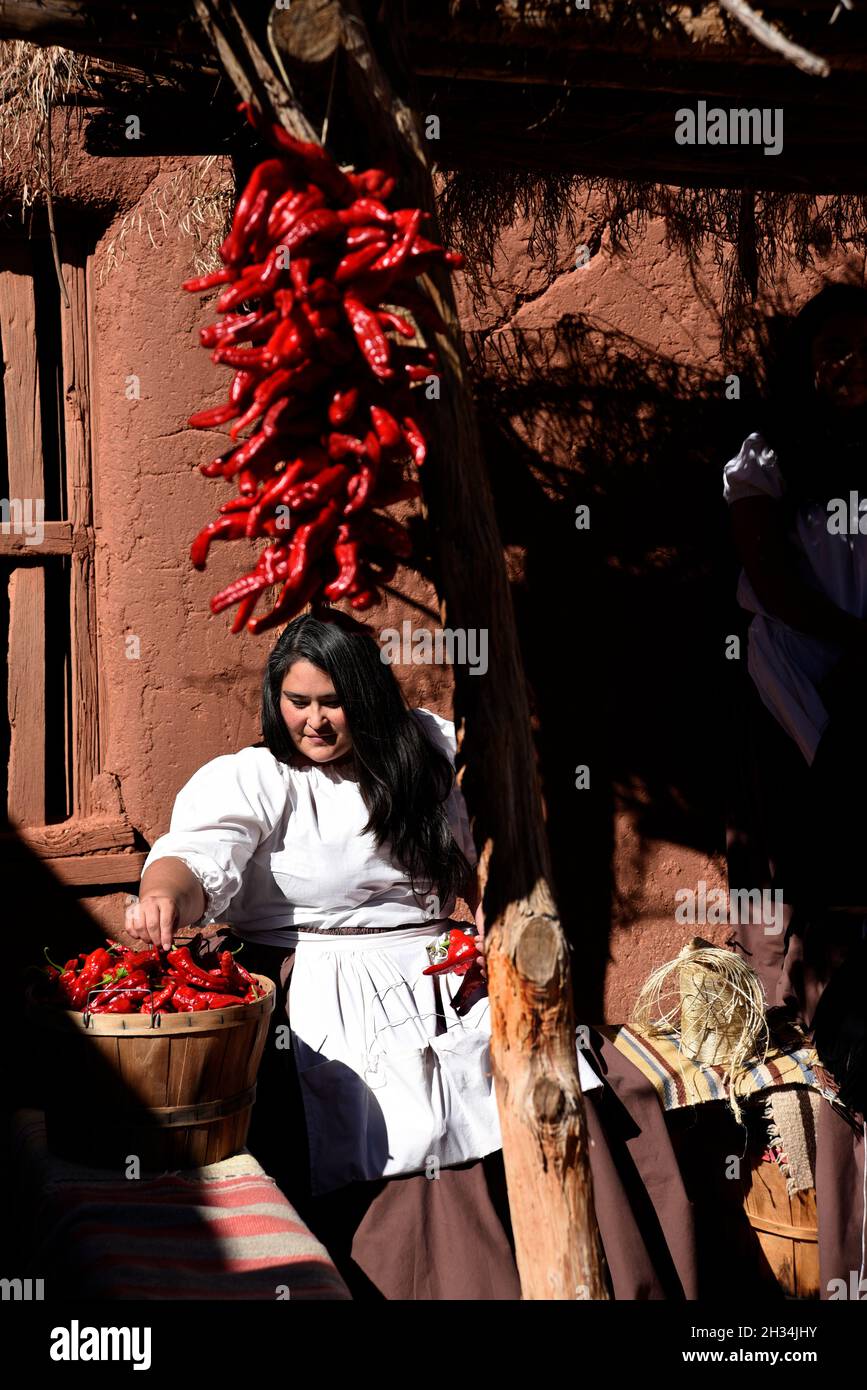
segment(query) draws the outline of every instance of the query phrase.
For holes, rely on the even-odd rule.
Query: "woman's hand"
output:
[[[168,856],[157,860],[145,870],[140,886],[140,896],[127,910],[125,923],[127,931],[134,937],[167,950],[171,948],[173,937],[181,928],[199,921],[205,909],[206,895],[202,885],[183,860]]]
[[[175,898],[164,892],[149,892],[128,906],[126,910],[125,921],[126,932],[134,938],[167,950],[171,948],[174,936],[180,927],[180,908]]]

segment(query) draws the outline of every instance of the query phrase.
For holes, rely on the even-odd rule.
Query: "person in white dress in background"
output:
[[[776,845],[776,883],[795,910],[786,941],[743,926],[734,939],[760,958],[769,1003],[792,1006],[807,1024],[830,973],[862,935],[859,909],[867,916],[864,714],[867,689],[867,287],[832,283],[807,303],[796,317],[775,374],[762,429],[749,435],[724,470],[724,497],[729,504],[734,538],[743,565],[737,600],[751,614],[747,665],[756,692],[787,738],[771,753],[778,736],[773,728],[757,738],[766,813]]]
[[[497,1111],[491,1076],[489,1011],[482,954],[467,975],[425,975],[427,943],[450,927],[458,896],[467,903],[483,940],[475,848],[454,767],[454,725],[427,709],[410,709],[371,632],[348,616],[329,610],[324,621],[308,613],[289,622],[269,655],[262,688],[262,743],[208,761],[177,794],[168,832],[157,839],[145,861],[138,900],[126,914],[129,934],[167,946],[182,927],[224,923],[245,943],[239,960],[278,982],[278,1005],[263,1065],[249,1143],[335,1259],[356,1297],[425,1299],[520,1297],[508,1216]],[[228,938],[218,935],[200,944],[200,960],[226,946]],[[289,1019],[291,1048],[278,1046],[278,1028]]]

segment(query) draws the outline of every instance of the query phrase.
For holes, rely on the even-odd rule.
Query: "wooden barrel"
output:
[[[241,1150],[246,1141],[256,1090],[256,1078],[276,997],[275,984],[265,976],[255,976],[267,993],[254,1002],[217,1010],[178,1014],[88,1015],[32,1001],[29,1013],[39,1045],[48,1146],[54,1153],[73,1162],[117,1170],[135,1177],[134,1157],[143,1171],[198,1167],[217,1162]]]
[[[814,1188],[789,1195],[786,1186],[786,1178],[776,1163],[761,1162],[751,1171],[749,1188],[744,1201],[744,1208],[766,1259],[784,1293],[794,1299],[817,1299],[820,1287],[816,1197]]]

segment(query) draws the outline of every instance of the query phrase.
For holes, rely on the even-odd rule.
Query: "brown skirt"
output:
[[[307,1134],[302,1095],[292,1050],[285,1046],[294,950],[246,942],[242,958],[246,968],[274,979],[279,992],[261,1068],[248,1146],[330,1254],[356,1300],[518,1300],[520,1296],[501,1151],[468,1163],[440,1169],[437,1177],[406,1175],[370,1182],[354,1182],[334,1192],[314,1197],[311,1192]],[[199,940],[197,954],[203,963],[237,939],[224,932]]]

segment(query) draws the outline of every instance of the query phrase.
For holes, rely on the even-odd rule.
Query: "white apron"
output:
[[[424,946],[444,928],[438,922],[372,934],[282,933],[281,944],[297,944],[289,995],[289,1018],[295,1061],[301,1086],[309,1140],[312,1192],[316,1196],[355,1181],[424,1172],[433,1177],[438,1168],[477,1159],[501,1148],[502,1142],[491,1074],[489,1002],[485,995],[462,1017],[450,1005],[463,980],[457,975],[424,976],[429,959]]]

